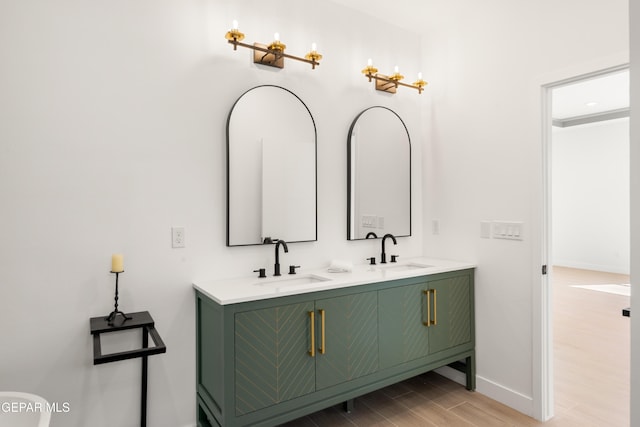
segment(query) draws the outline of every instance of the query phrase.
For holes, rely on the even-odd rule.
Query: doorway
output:
[[[629,425],[629,319],[622,317],[622,309],[629,304],[629,119],[629,73],[626,65],[550,84],[544,88],[545,109],[545,241],[543,245],[549,273],[542,282],[547,294],[542,313],[547,330],[546,345],[546,392],[542,404],[548,418],[554,415],[558,419],[615,425]],[[602,399],[606,394],[612,399]]]

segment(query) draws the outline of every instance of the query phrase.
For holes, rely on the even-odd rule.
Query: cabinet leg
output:
[[[468,356],[465,361],[466,367],[465,371],[466,375],[466,389],[472,391],[476,390],[475,361],[475,356]]]
[[[353,411],[354,407],[354,399],[349,399],[343,403],[343,408],[345,412],[350,413]]]

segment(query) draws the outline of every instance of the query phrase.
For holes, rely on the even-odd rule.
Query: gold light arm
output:
[[[255,43],[252,45],[241,42],[246,36],[235,27],[226,33],[225,37],[229,43],[233,45],[233,49],[236,50],[238,46],[250,49],[254,51],[254,63],[280,68],[284,68],[283,58],[292,59],[310,64],[314,70],[319,64],[323,56],[314,49],[303,57],[287,54],[285,53],[286,45],[280,41],[278,36],[274,41],[267,45]]]
[[[378,74],[378,69],[373,66],[369,60],[368,65],[361,71],[370,82],[375,79],[375,88],[378,90],[390,93],[396,93],[397,88],[400,86],[416,89],[420,95],[427,84],[421,77],[421,73],[419,73],[418,80],[411,84],[401,82],[405,77],[396,70],[389,76]]]

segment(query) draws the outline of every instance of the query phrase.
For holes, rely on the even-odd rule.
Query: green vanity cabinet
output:
[[[199,427],[274,426],[333,405],[343,402],[418,374],[459,361],[466,361],[467,388],[474,389],[473,268],[418,277],[375,282],[354,286],[260,300],[222,305],[196,289],[197,422]]]

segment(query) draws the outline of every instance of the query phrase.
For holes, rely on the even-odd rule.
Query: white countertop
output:
[[[425,258],[415,258],[396,263],[379,264],[374,266],[366,265],[355,265],[351,272],[331,273],[326,268],[311,270],[300,269],[297,274],[291,275],[284,273],[278,277],[259,278],[255,275],[238,278],[209,281],[200,281],[193,284],[194,288],[206,295],[219,304],[224,305],[314,292],[406,278],[428,275],[452,271],[474,268],[474,264],[456,261]]]

